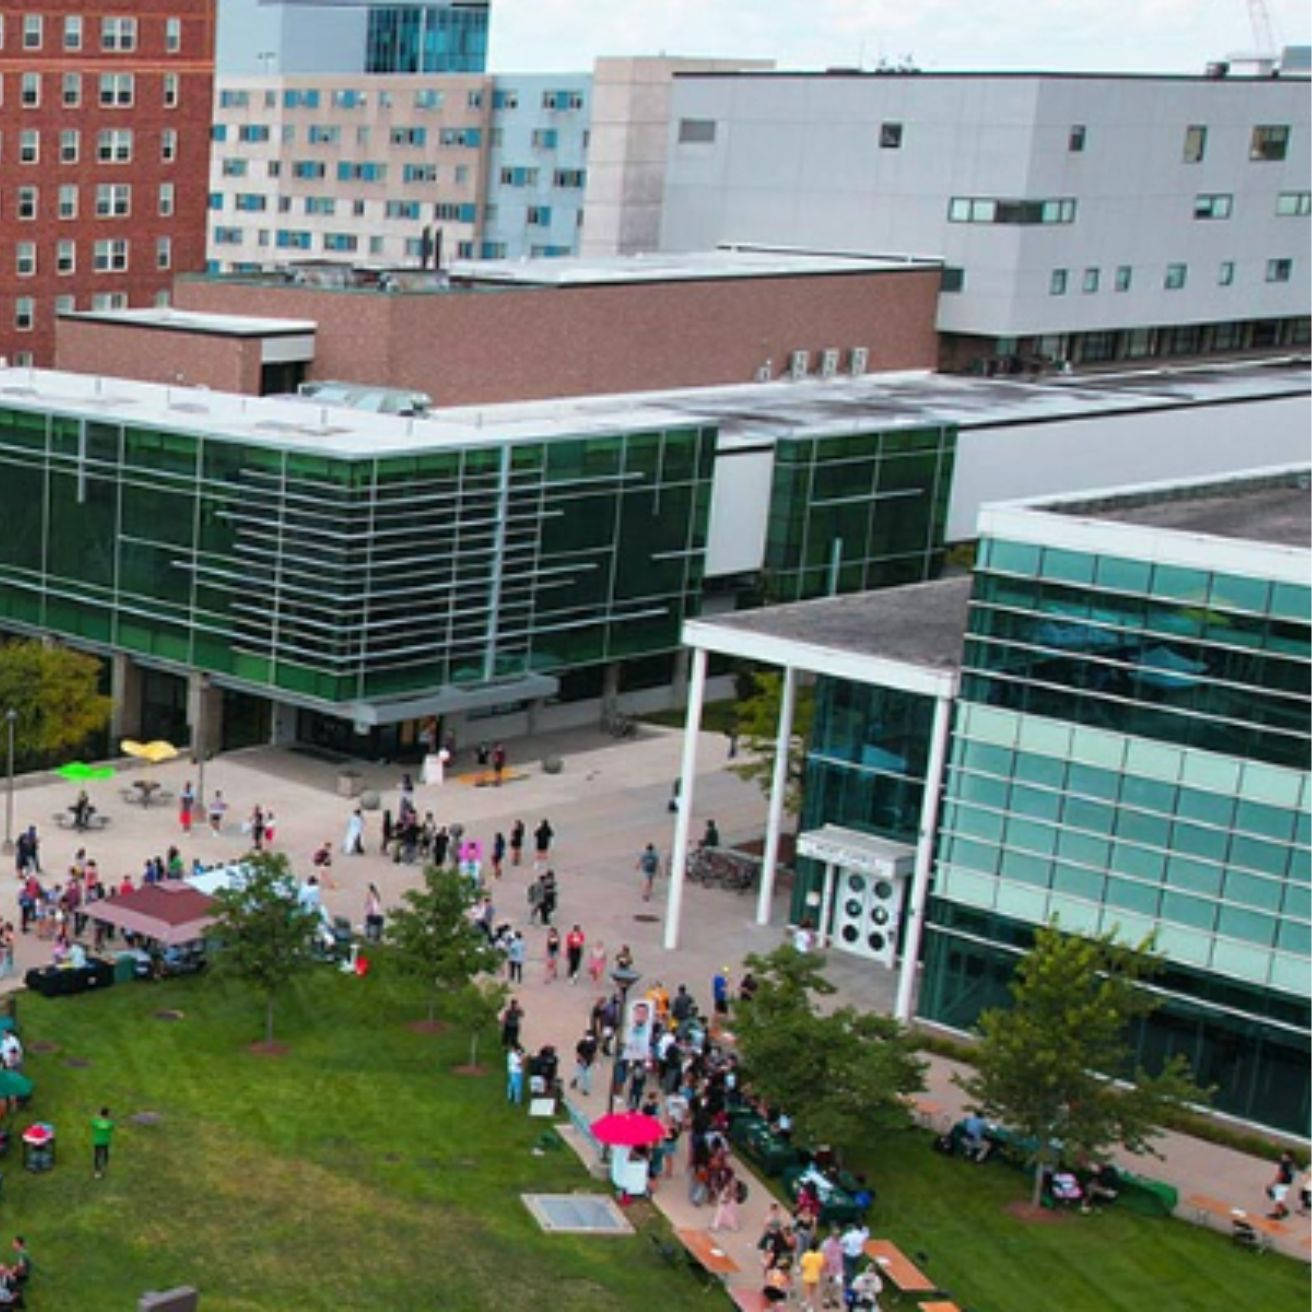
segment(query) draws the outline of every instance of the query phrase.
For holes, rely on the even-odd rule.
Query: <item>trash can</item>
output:
[[[24,1166],[29,1172],[39,1173],[53,1169],[56,1156],[54,1127],[47,1123],[37,1123],[27,1127],[22,1136],[24,1148],[23,1153]]]
[[[136,967],[136,955],[131,952],[120,952],[116,957],[114,962],[113,977],[115,983],[128,982],[134,979]]]

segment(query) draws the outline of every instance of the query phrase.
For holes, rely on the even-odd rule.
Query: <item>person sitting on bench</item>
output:
[[[970,1113],[962,1123],[962,1154],[977,1163],[983,1163],[990,1154],[994,1146],[992,1141],[987,1136],[987,1123],[976,1113]]]

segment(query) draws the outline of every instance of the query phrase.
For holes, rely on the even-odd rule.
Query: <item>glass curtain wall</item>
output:
[[[366,43],[366,73],[482,73],[486,66],[489,5],[475,2],[435,5],[378,6],[369,9]]]

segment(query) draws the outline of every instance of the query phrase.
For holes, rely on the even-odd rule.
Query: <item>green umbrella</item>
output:
[[[95,766],[79,761],[73,761],[58,768],[57,773],[65,779],[74,782],[79,782],[111,778],[115,774],[111,765]]]
[[[27,1097],[32,1094],[34,1087],[33,1082],[20,1072],[15,1070],[4,1069],[0,1071],[0,1098],[19,1097]]]

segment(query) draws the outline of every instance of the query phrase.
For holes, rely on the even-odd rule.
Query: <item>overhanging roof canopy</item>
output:
[[[799,834],[797,845],[797,853],[829,864],[878,877],[890,878],[910,874],[916,851],[912,846],[835,824],[826,824],[820,828]]]
[[[213,899],[177,879],[144,885],[129,892],[86,904],[85,911],[91,919],[170,946],[186,943],[203,937],[214,921]]]

